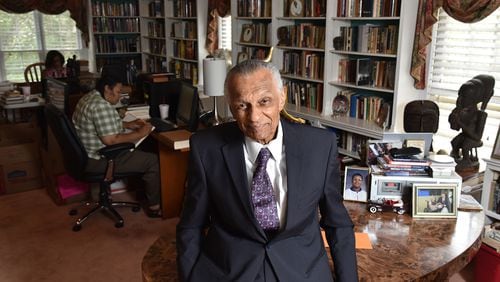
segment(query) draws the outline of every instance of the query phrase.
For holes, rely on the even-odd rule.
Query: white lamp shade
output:
[[[226,61],[223,59],[211,58],[207,58],[203,60],[203,72],[204,90],[204,94],[208,96],[224,96],[224,84],[226,76]]]

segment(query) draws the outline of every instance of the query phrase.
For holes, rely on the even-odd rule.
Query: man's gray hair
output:
[[[283,89],[283,84],[279,70],[276,66],[269,62],[265,62],[260,60],[248,60],[234,66],[227,74],[224,86],[224,92],[226,96],[229,94],[228,83],[233,76],[238,75],[248,75],[262,69],[266,69],[270,71],[277,87],[280,93]]]

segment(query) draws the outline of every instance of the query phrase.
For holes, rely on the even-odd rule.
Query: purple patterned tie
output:
[[[257,166],[253,176],[251,188],[251,193],[255,216],[261,227],[266,231],[274,231],[279,229],[279,221],[276,201],[271,182],[266,169],[267,162],[271,156],[270,150],[266,148],[262,148],[257,157]]]

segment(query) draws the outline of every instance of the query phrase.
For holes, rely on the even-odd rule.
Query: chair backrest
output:
[[[75,129],[72,123],[66,115],[53,104],[47,104],[45,107],[45,113],[47,122],[51,129],[62,151],[64,165],[68,174],[77,180],[84,180],[83,177],[84,176],[88,159],[87,153],[77,134]]]
[[[39,62],[27,66],[24,72],[25,81],[28,82],[41,82],[43,69],[45,68],[45,63],[43,62]]]

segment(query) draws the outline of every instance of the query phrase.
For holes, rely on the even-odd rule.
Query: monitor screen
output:
[[[186,126],[190,131],[194,131],[197,129],[198,121],[198,105],[199,103],[197,89],[196,87],[190,84],[185,82],[181,82],[179,90],[179,98],[177,106],[176,117],[177,124],[180,126]]]

